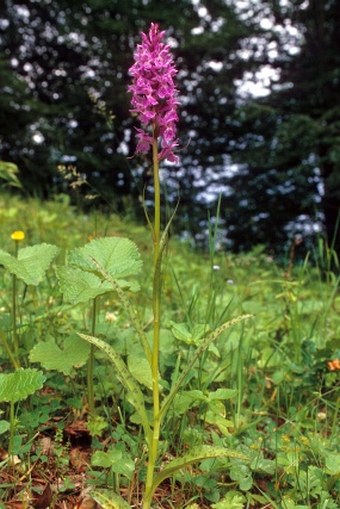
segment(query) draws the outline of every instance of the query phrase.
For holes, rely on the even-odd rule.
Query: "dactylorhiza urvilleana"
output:
[[[185,384],[194,365],[213,341],[225,330],[249,316],[245,315],[229,321],[214,330],[208,332],[192,356],[190,361],[175,380],[167,394],[160,395],[161,382],[159,364],[161,315],[161,284],[162,256],[166,243],[170,222],[165,226],[161,236],[161,220],[159,163],[165,159],[176,164],[178,157],[174,152],[178,144],[176,133],[178,99],[174,79],[176,71],[169,46],[163,42],[165,32],[161,31],[156,23],[152,23],[148,33],[142,33],[142,43],[138,45],[134,56],[135,62],[129,70],[134,82],[128,87],[132,95],[132,112],[136,114],[142,126],[137,129],[137,153],[152,154],[154,203],[154,214],[153,221],[146,214],[152,232],[153,248],[153,289],[152,296],[153,318],[153,331],[152,348],[147,341],[144,351],[151,368],[152,384],[152,417],[150,418],[143,402],[143,394],[139,393],[136,408],[140,410],[141,420],[145,435],[148,452],[147,468],[142,509],[150,509],[152,499],[156,489],[165,478],[170,477],[177,471],[194,462],[213,457],[228,456],[240,457],[239,453],[213,446],[204,446],[194,449],[169,463],[159,471],[155,472],[159,456],[159,445],[161,425],[167,412],[171,407],[173,400]]]
[[[159,376],[160,329],[161,319],[161,262],[165,235],[161,236],[161,218],[160,195],[159,162],[163,160],[167,160],[174,163],[178,162],[178,156],[173,152],[178,145],[176,133],[176,124],[178,120],[177,107],[177,90],[174,83],[174,78],[177,72],[169,46],[163,42],[165,32],[160,30],[158,24],[152,22],[148,33],[142,33],[142,43],[138,45],[134,55],[134,63],[129,70],[134,82],[127,88],[132,94],[132,107],[131,112],[137,114],[142,127],[137,129],[137,142],[136,153],[148,154],[152,152],[153,170],[154,204],[154,220],[152,226],[152,234],[154,251],[153,264],[153,341],[149,359],[152,373],[153,406],[152,435],[149,441],[148,462],[143,509],[149,509],[153,493],[154,472],[158,456],[158,449],[161,421],[160,409]]]
[[[134,63],[129,70],[134,82],[127,88],[132,94],[131,103],[133,107],[130,112],[136,113],[143,127],[137,129],[137,144],[136,153],[148,153],[152,147],[154,140],[160,140],[160,150],[158,154],[158,161],[165,159],[171,162],[178,162],[178,156],[173,152],[178,145],[176,134],[176,124],[178,120],[177,107],[178,103],[177,96],[177,90],[174,83],[174,78],[177,72],[169,46],[163,42],[165,32],[160,30],[158,24],[152,22],[148,34],[142,33],[142,43],[138,45],[134,55]]]

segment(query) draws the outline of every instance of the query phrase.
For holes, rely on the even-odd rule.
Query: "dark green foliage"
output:
[[[150,184],[149,161],[133,158],[135,143],[133,132],[136,121],[129,113],[128,74],[134,48],[142,31],[153,21],[159,22],[173,40],[175,60],[179,69],[181,164],[179,168],[165,167],[163,179],[171,206],[180,196],[182,213],[174,225],[180,230],[188,229],[197,240],[205,236],[207,209],[214,206],[218,192],[223,193],[221,217],[226,229],[224,241],[238,251],[260,243],[282,252],[282,245],[297,232],[315,234],[314,224],[325,225],[329,242],[339,251],[339,236],[335,238],[340,196],[339,185],[339,83],[340,55],[337,28],[339,5],[335,0],[310,1],[307,7],[299,0],[282,3],[263,0],[255,5],[241,7],[238,2],[217,0],[206,2],[207,14],[202,16],[191,0],[137,2],[132,0],[47,1],[5,0],[0,22],[0,137],[1,159],[18,165],[25,190],[45,197],[52,192],[69,191],[68,185],[57,170],[58,165],[75,165],[78,173],[91,186],[85,190],[100,196],[100,202],[118,211],[132,207],[134,215],[143,216],[139,198],[145,185]],[[272,82],[270,95],[257,101],[238,97],[237,85],[247,72],[256,73],[262,65],[269,65],[278,70],[279,80]],[[293,42],[275,30],[279,26],[296,28],[304,36],[299,53],[289,52]],[[266,16],[274,22],[273,29],[264,29],[260,22]],[[84,195],[75,184],[71,190],[78,204]],[[269,57],[268,44],[277,44],[277,57]],[[234,172],[233,163],[237,163],[240,171]]]
[[[239,112],[240,130],[238,152],[235,156],[244,166],[243,170],[232,179],[230,183],[236,193],[236,198],[230,200],[232,211],[229,217],[233,228],[231,236],[240,247],[247,248],[255,242],[276,243],[285,239],[287,227],[295,220],[295,228],[290,229],[290,236],[299,231],[306,235],[313,234],[313,223],[319,222],[325,224],[329,245],[333,245],[340,254],[340,239],[336,224],[339,217],[340,189],[340,170],[339,145],[340,135],[339,112],[340,45],[337,30],[340,13],[339,3],[334,1],[310,1],[307,7],[299,1],[292,1],[285,7],[276,6],[276,23],[281,24],[290,23],[299,29],[304,38],[300,52],[294,55],[289,55],[289,47],[281,47],[275,65],[280,72],[280,78],[269,96],[252,104],[246,104]]]

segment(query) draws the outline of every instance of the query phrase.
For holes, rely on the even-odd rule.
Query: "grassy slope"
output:
[[[177,478],[182,487],[177,507],[183,507],[192,495],[200,507],[247,507],[296,507],[335,508],[339,468],[335,453],[337,430],[337,372],[331,370],[327,362],[339,357],[340,303],[336,276],[329,274],[327,279],[308,264],[295,268],[289,278],[275,262],[260,252],[236,256],[226,253],[216,253],[213,258],[197,252],[173,239],[166,255],[163,288],[163,342],[161,362],[165,391],[169,385],[175,369],[188,361],[204,327],[214,328],[226,320],[242,313],[251,313],[254,317],[245,324],[225,333],[198,362],[181,397],[176,401],[163,430],[163,437],[174,455],[203,442],[232,447],[250,456],[251,463],[205,460],[197,470],[183,473]],[[1,248],[12,253],[11,231],[20,229],[26,233],[26,246],[48,241],[62,248],[56,263],[62,265],[67,249],[85,244],[90,238],[108,235],[130,237],[140,248],[145,266],[141,280],[141,291],[135,298],[143,323],[148,324],[151,318],[150,234],[146,229],[113,216],[109,218],[99,215],[83,216],[60,200],[42,204],[36,200],[23,201],[3,195],[0,199]],[[45,320],[44,316],[62,302],[52,269],[46,281],[36,288],[21,289],[22,357],[27,365],[27,354],[37,342],[51,338],[60,342],[70,326],[86,330],[90,323],[89,312],[85,307],[76,307]],[[110,372],[105,359],[99,353],[96,366],[96,388],[98,411],[104,423],[102,434],[98,432],[93,447],[103,448],[102,439],[109,440],[110,433],[122,434],[122,427],[127,426],[133,438],[125,439],[124,452],[135,460],[140,443],[129,423],[131,408]],[[128,356],[135,347],[128,318],[116,297],[102,298],[98,329],[116,342],[115,346]],[[54,403],[56,413],[62,414],[65,428],[82,406],[84,371],[77,369],[67,378],[53,371],[47,371],[48,383],[53,390],[59,390],[65,405]],[[46,409],[39,399],[23,410],[21,435],[23,442],[55,414],[53,408]],[[8,329],[10,279],[2,273],[1,305],[3,313],[2,330]],[[102,475],[100,465],[92,465],[92,475],[98,484],[124,488],[126,481]],[[231,390],[220,399],[216,396],[218,388]],[[6,370],[8,363],[5,352],[0,350],[2,364]],[[2,494],[9,499],[16,494],[9,489]],[[170,499],[173,494],[166,492],[162,499]],[[65,469],[64,476],[73,476]]]

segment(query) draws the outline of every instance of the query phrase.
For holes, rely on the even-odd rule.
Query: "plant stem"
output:
[[[4,334],[0,333],[0,340],[4,347],[13,365],[14,369],[19,369],[20,367],[20,365],[18,361],[13,354],[11,350],[11,348]]]
[[[12,274],[12,326],[13,338],[14,356],[19,364],[20,364],[18,360],[19,356],[19,342],[17,330],[17,304],[16,300],[17,288],[17,276],[14,274]],[[17,258],[18,252],[18,241],[15,241],[15,255]]]
[[[13,450],[14,442],[14,438],[15,418],[14,407],[14,403],[11,399],[10,404],[10,421],[9,440],[9,444],[8,451],[10,460],[10,464],[12,462]]]
[[[94,386],[93,382],[94,366],[94,345],[91,344],[89,358],[88,362],[87,377],[88,399],[89,412],[92,416],[95,410],[94,397]],[[96,328],[97,311],[98,305],[97,298],[93,298],[92,316],[92,320],[91,333],[94,337]]]
[[[152,438],[148,455],[148,460],[147,473],[143,505],[143,509],[149,509],[151,505],[154,472],[157,460],[160,431],[160,408],[159,385],[159,357],[160,335],[160,312],[161,290],[161,260],[160,239],[161,235],[160,212],[160,186],[157,139],[154,131],[154,139],[152,147],[153,159],[154,187],[154,214],[153,237],[154,250],[153,263],[153,339],[151,365],[152,375],[153,399],[153,427]]]

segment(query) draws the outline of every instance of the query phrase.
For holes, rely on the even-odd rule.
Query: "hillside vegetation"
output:
[[[296,508],[337,509],[338,503],[340,466],[337,448],[339,402],[338,387],[340,364],[340,313],[339,278],[329,270],[332,255],[322,241],[304,262],[294,263],[294,252],[286,263],[279,265],[260,247],[240,256],[215,250],[213,230],[208,253],[200,252],[172,237],[166,249],[162,278],[162,314],[160,344],[160,394],[164,401],[181,379],[162,423],[158,472],[166,472],[167,467],[193,450],[200,451],[196,462],[186,460],[160,483],[154,493],[154,507],[188,509]],[[0,341],[0,508],[94,508],[97,502],[104,508],[140,507],[140,495],[145,476],[146,451],[142,436],[143,416],[135,389],[137,383],[145,404],[147,420],[152,396],[150,367],[143,354],[140,338],[150,341],[152,314],[152,240],[149,230],[122,218],[94,213],[85,215],[69,205],[63,194],[45,203],[2,195],[0,199],[1,246]],[[104,350],[86,342],[77,333],[97,338],[109,345],[119,358],[113,366]],[[24,240],[10,238],[13,232],[24,232]],[[222,325],[239,317],[245,317],[233,326]],[[93,257],[95,268],[85,267]],[[119,493],[126,506],[114,499]],[[116,255],[108,249],[117,245]],[[93,371],[88,369],[93,354]],[[84,254],[94,252],[86,262]],[[123,242],[126,237],[136,244]]]

